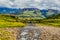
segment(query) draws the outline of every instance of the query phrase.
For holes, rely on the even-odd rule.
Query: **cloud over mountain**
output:
[[[54,9],[58,9],[59,11],[60,7],[60,0],[0,0],[0,7],[4,7],[17,8],[33,8],[31,7],[35,8],[46,9],[51,9],[49,8]]]

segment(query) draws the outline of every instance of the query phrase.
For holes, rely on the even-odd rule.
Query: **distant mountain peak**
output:
[[[24,8],[21,10],[39,10],[41,9],[35,8]]]

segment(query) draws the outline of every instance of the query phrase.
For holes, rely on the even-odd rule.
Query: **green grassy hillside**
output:
[[[50,16],[46,19],[60,19],[60,14],[55,14],[57,15]]]
[[[19,15],[19,16],[23,18],[27,18],[38,19],[42,19],[46,17],[42,15],[43,14],[38,11],[24,11],[23,13]]]
[[[26,25],[21,22],[16,22],[16,20],[14,16],[8,15],[0,15],[0,26],[1,28],[6,27],[22,27]]]
[[[40,22],[46,25],[56,26],[60,27],[60,14],[55,15],[51,16],[46,19],[44,19]]]

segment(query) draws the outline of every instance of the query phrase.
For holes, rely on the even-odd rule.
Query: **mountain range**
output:
[[[18,8],[19,9],[15,8],[10,8],[0,7],[0,14],[11,14],[12,13],[17,14],[21,14],[26,11],[33,11],[38,12],[45,16],[45,17],[50,16],[56,14],[58,14],[60,11],[59,10],[49,9],[41,9],[41,10],[37,8],[22,8],[24,9]],[[33,15],[34,15],[34,14],[33,13]]]

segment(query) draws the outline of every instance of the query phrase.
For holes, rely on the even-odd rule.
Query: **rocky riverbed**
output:
[[[0,28],[0,40],[60,40],[60,28],[56,27],[44,26],[36,26],[38,27],[34,26],[27,26],[24,28]]]
[[[26,27],[19,30],[20,31],[17,37],[17,40],[39,40],[40,32],[41,31],[37,28],[33,26],[26,26]]]

